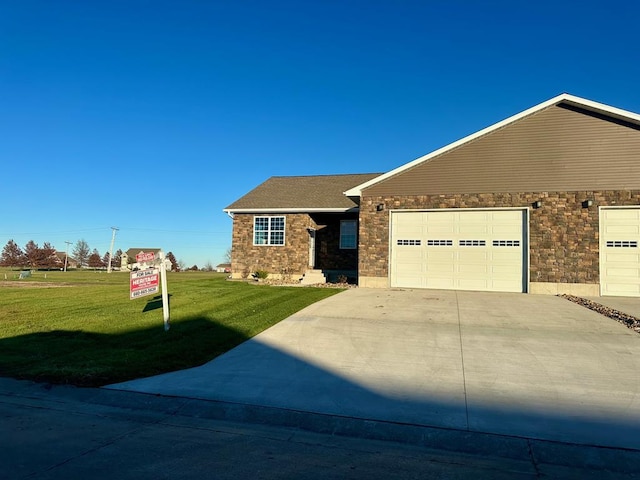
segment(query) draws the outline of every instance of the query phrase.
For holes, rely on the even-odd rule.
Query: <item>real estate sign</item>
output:
[[[141,252],[136,255],[136,262],[139,263],[149,263],[154,261],[155,257],[154,253],[152,252]]]
[[[159,269],[155,268],[147,268],[147,269],[131,272],[130,279],[130,299],[134,299],[158,293],[159,289]]]

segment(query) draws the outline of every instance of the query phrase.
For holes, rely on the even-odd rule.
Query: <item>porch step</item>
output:
[[[300,281],[301,284],[306,285],[318,284],[327,282],[325,275],[323,274],[322,270],[317,270],[307,270],[303,275]]]

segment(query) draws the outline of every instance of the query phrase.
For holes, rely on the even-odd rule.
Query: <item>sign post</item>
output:
[[[168,331],[170,327],[169,321],[170,319],[169,304],[167,287],[166,274],[166,268],[165,259],[163,254],[160,259],[160,272],[162,287],[163,316],[164,328],[165,331]]]

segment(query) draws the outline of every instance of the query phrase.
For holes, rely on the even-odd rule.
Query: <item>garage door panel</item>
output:
[[[640,276],[640,270],[637,268],[607,268],[606,271],[608,277],[613,278],[617,277],[623,279],[636,278]]]
[[[463,224],[461,223],[459,227],[458,232],[463,235],[481,235],[486,236],[489,232],[489,228],[486,224],[482,225],[483,224]]]
[[[477,290],[524,291],[525,246],[524,237],[525,231],[524,212],[520,210],[514,211],[458,211],[433,211],[418,213],[392,212],[391,285],[395,286]],[[413,232],[422,231],[420,241],[424,255],[412,259],[421,265],[422,277],[416,278],[416,269],[403,263],[406,259],[400,252],[400,247],[393,242],[401,233]],[[413,223],[412,230],[400,228],[406,223]]]
[[[458,255],[458,259],[459,263],[465,263],[467,262],[472,263],[479,262],[486,263],[489,258],[489,252],[485,249],[460,249]]]
[[[466,274],[477,274],[485,277],[489,270],[489,267],[485,264],[461,264],[458,269],[458,272],[466,276]]]
[[[613,221],[611,222],[620,221],[624,222],[633,221],[640,222],[640,209],[604,209],[602,210],[605,221]]]
[[[491,253],[492,257],[492,261],[495,263],[512,265],[520,260],[521,256],[521,250],[517,249],[502,249],[494,248]]]
[[[459,211],[455,212],[451,212],[454,216],[453,220],[457,221],[461,224],[469,225],[470,224],[486,224],[491,218],[492,213],[487,211]],[[441,212],[429,212],[438,214]]]
[[[446,236],[445,237],[453,235],[455,231],[451,224],[447,224],[443,223],[444,224],[429,224],[425,226],[425,233],[433,238],[438,238],[442,236]]]
[[[514,268],[512,264],[498,264],[492,263],[490,267],[491,269],[491,273],[495,276],[506,278],[513,279],[521,278],[522,274],[521,270]]]
[[[448,290],[455,289],[455,286],[451,278],[433,278],[429,277],[426,279],[425,286],[426,288],[437,289],[441,289]],[[407,284],[406,288],[417,288],[415,287],[409,287]]]
[[[640,253],[625,253],[609,252],[605,252],[604,257],[605,261],[607,265],[618,263],[625,264],[635,264],[640,262]]]
[[[619,236],[633,235],[637,236],[640,232],[640,225],[611,225],[606,227],[605,232],[610,240],[609,236],[616,236],[621,237]]]
[[[451,263],[433,263],[431,262],[426,264],[424,271],[428,274],[438,275],[439,274],[447,274],[449,277],[455,270],[455,266]]]
[[[612,296],[640,296],[640,285],[635,285],[627,283],[618,283],[614,281],[610,281],[608,284],[608,291],[607,295]]]

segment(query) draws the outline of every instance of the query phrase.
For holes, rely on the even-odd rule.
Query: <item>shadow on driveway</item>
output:
[[[215,401],[223,417],[298,426],[306,414],[316,425],[304,425],[317,431],[354,430],[351,434],[362,435],[391,426],[396,435],[425,435],[417,427],[434,427],[472,433],[479,432],[580,444],[640,450],[640,399],[637,373],[640,369],[640,336],[613,321],[558,297],[474,292],[352,289],[314,304],[203,366],[108,386],[112,389]]]

